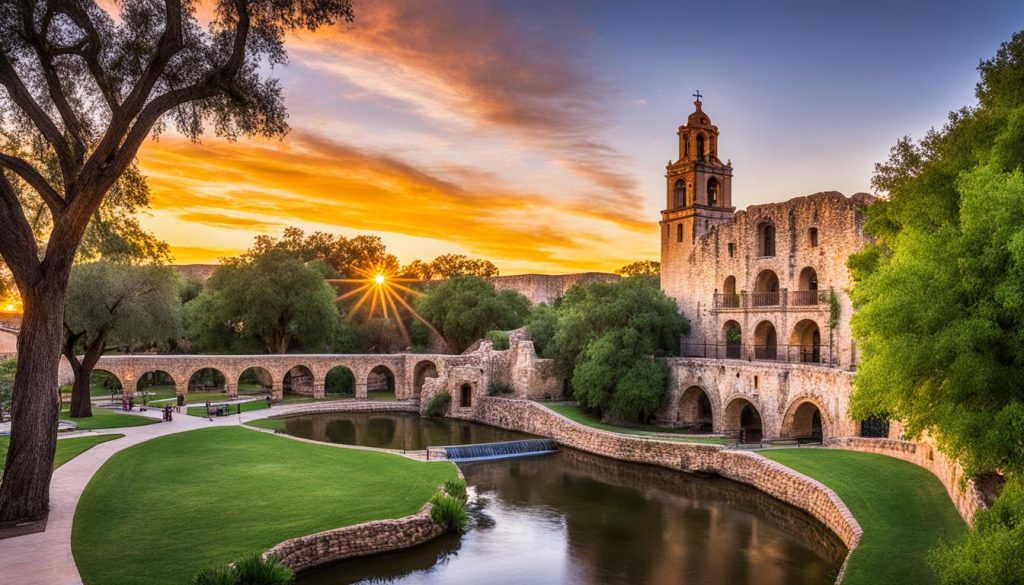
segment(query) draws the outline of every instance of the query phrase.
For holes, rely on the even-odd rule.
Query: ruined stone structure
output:
[[[546,304],[550,305],[560,298],[564,296],[569,289],[577,285],[584,285],[596,282],[612,282],[619,280],[620,276],[610,273],[589,272],[583,273],[556,275],[527,274],[491,277],[487,279],[494,285],[497,290],[513,290],[528,298],[534,304]]]
[[[850,328],[852,305],[847,293],[851,283],[846,258],[864,248],[864,210],[875,198],[862,192],[848,198],[837,192],[823,192],[778,203],[753,206],[737,212],[732,205],[732,163],[719,160],[719,132],[698,100],[685,125],[679,128],[679,158],[666,167],[666,208],[661,214],[661,286],[691,322],[692,332],[682,340],[682,359],[669,361],[673,372],[671,399],[663,417],[671,422],[745,436],[754,441],[760,438],[858,436],[859,426],[846,415],[851,386],[849,371],[856,365],[857,355]]]

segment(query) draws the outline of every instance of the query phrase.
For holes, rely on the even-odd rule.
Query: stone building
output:
[[[847,292],[851,284],[846,259],[865,245],[865,209],[876,198],[862,192],[849,197],[837,192],[824,192],[738,211],[732,205],[732,163],[719,160],[719,132],[697,98],[695,110],[679,130],[679,158],[666,167],[666,208],[661,213],[661,285],[667,295],[674,298],[691,322],[692,332],[681,341],[683,359],[673,362],[674,398],[665,415],[669,420],[701,427],[702,421],[717,431],[732,432],[755,428],[769,437],[815,434],[856,434],[857,425],[846,416],[851,371],[858,359],[850,329],[851,303]],[[816,414],[804,408],[809,417],[793,416],[803,403],[815,405]],[[840,370],[822,378],[807,367]],[[796,381],[819,380],[820,387]]]

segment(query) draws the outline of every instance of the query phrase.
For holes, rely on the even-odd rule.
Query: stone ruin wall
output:
[[[584,285],[596,282],[614,282],[621,278],[617,275],[609,273],[588,272],[575,274],[553,275],[529,274],[492,277],[487,279],[493,284],[497,290],[513,290],[528,298],[534,304],[552,304],[558,299],[564,296],[569,289],[577,285]]]
[[[846,263],[848,256],[862,249],[866,241],[864,231],[864,209],[876,198],[860,192],[848,198],[837,192],[823,192],[778,203],[752,206],[737,212],[732,220],[710,225],[707,233],[699,237],[693,250],[686,259],[668,253],[662,267],[662,287],[668,295],[676,299],[683,313],[691,320],[692,330],[684,344],[725,344],[723,325],[730,320],[736,320],[741,328],[743,346],[752,345],[755,326],[765,319],[774,323],[780,345],[788,344],[796,323],[805,318],[818,323],[823,351],[829,345],[828,304],[806,307],[731,309],[717,312],[713,310],[714,293],[721,293],[727,276],[735,276],[737,293],[754,291],[756,278],[763,270],[770,269],[778,276],[780,289],[799,290],[800,271],[807,266],[816,269],[819,291],[835,290],[840,302],[840,324],[833,333],[832,342],[839,364],[846,368],[856,361],[849,321],[853,309],[847,293],[851,283]],[[757,240],[758,226],[766,220],[776,227],[775,256],[759,257]],[[818,246],[811,247],[809,231],[812,227],[817,228]],[[736,244],[733,256],[729,255],[729,243]],[[683,245],[672,240],[665,246]]]

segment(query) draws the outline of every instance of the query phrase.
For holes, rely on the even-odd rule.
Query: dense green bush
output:
[[[464,479],[454,479],[452,480],[447,480],[444,484],[444,492],[451,496],[466,502],[468,497],[467,492],[467,485]]]
[[[454,351],[461,352],[494,329],[508,330],[521,327],[529,311],[529,299],[512,290],[497,291],[489,280],[476,276],[457,276],[437,285],[429,287],[424,295],[417,300],[416,307],[419,314],[434,325]]]
[[[497,330],[493,330],[486,333],[485,339],[489,341],[493,344],[493,349],[498,350],[505,350],[509,349],[510,345],[508,333],[505,331]]]
[[[438,492],[430,499],[431,507],[431,517],[434,522],[448,530],[464,532],[468,528],[469,522],[469,518],[465,500],[444,493]]]
[[[558,313],[556,308],[543,304],[533,307],[526,321],[526,327],[530,334],[537,355],[543,358],[554,358],[557,353],[557,345],[553,342],[558,324]]]
[[[501,381],[492,381],[488,388],[488,395],[493,396],[512,394],[515,390],[508,384]]]
[[[433,396],[428,404],[426,411],[427,416],[435,417],[444,415],[451,401],[451,395],[447,392],[439,392]]]
[[[296,579],[295,572],[273,557],[264,560],[259,553],[254,553],[236,561],[233,566],[227,566],[208,569],[195,576],[192,581],[192,585],[291,585]]]

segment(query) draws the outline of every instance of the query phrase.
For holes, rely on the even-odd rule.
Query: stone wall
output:
[[[343,559],[404,549],[432,540],[445,532],[443,528],[432,521],[430,514],[430,504],[426,504],[417,514],[396,519],[373,521],[288,540],[273,547],[264,553],[264,557],[274,556],[296,572]]]
[[[910,462],[927,470],[937,477],[943,485],[961,516],[967,524],[971,525],[978,510],[986,508],[983,499],[972,480],[965,479],[963,467],[960,463],[947,457],[932,445],[925,443],[899,440],[853,437],[838,437],[827,442],[828,446],[884,455]]]
[[[713,473],[754,487],[782,501],[807,512],[835,533],[851,551],[856,547],[862,534],[861,528],[841,500],[823,484],[752,452],[729,450],[719,446],[647,439],[605,432],[576,423],[538,404],[528,401],[483,396],[471,417],[482,423],[552,438],[562,445],[614,459],[650,464],[687,472]]]
[[[620,276],[609,273],[588,272],[575,274],[553,275],[528,274],[492,277],[488,279],[498,290],[513,290],[525,296],[534,304],[551,304],[558,299],[564,296],[569,289],[578,284],[582,285],[594,282],[612,282],[618,280]]]
[[[3,327],[0,327],[0,354],[17,354],[17,344],[18,334],[16,330]]]

